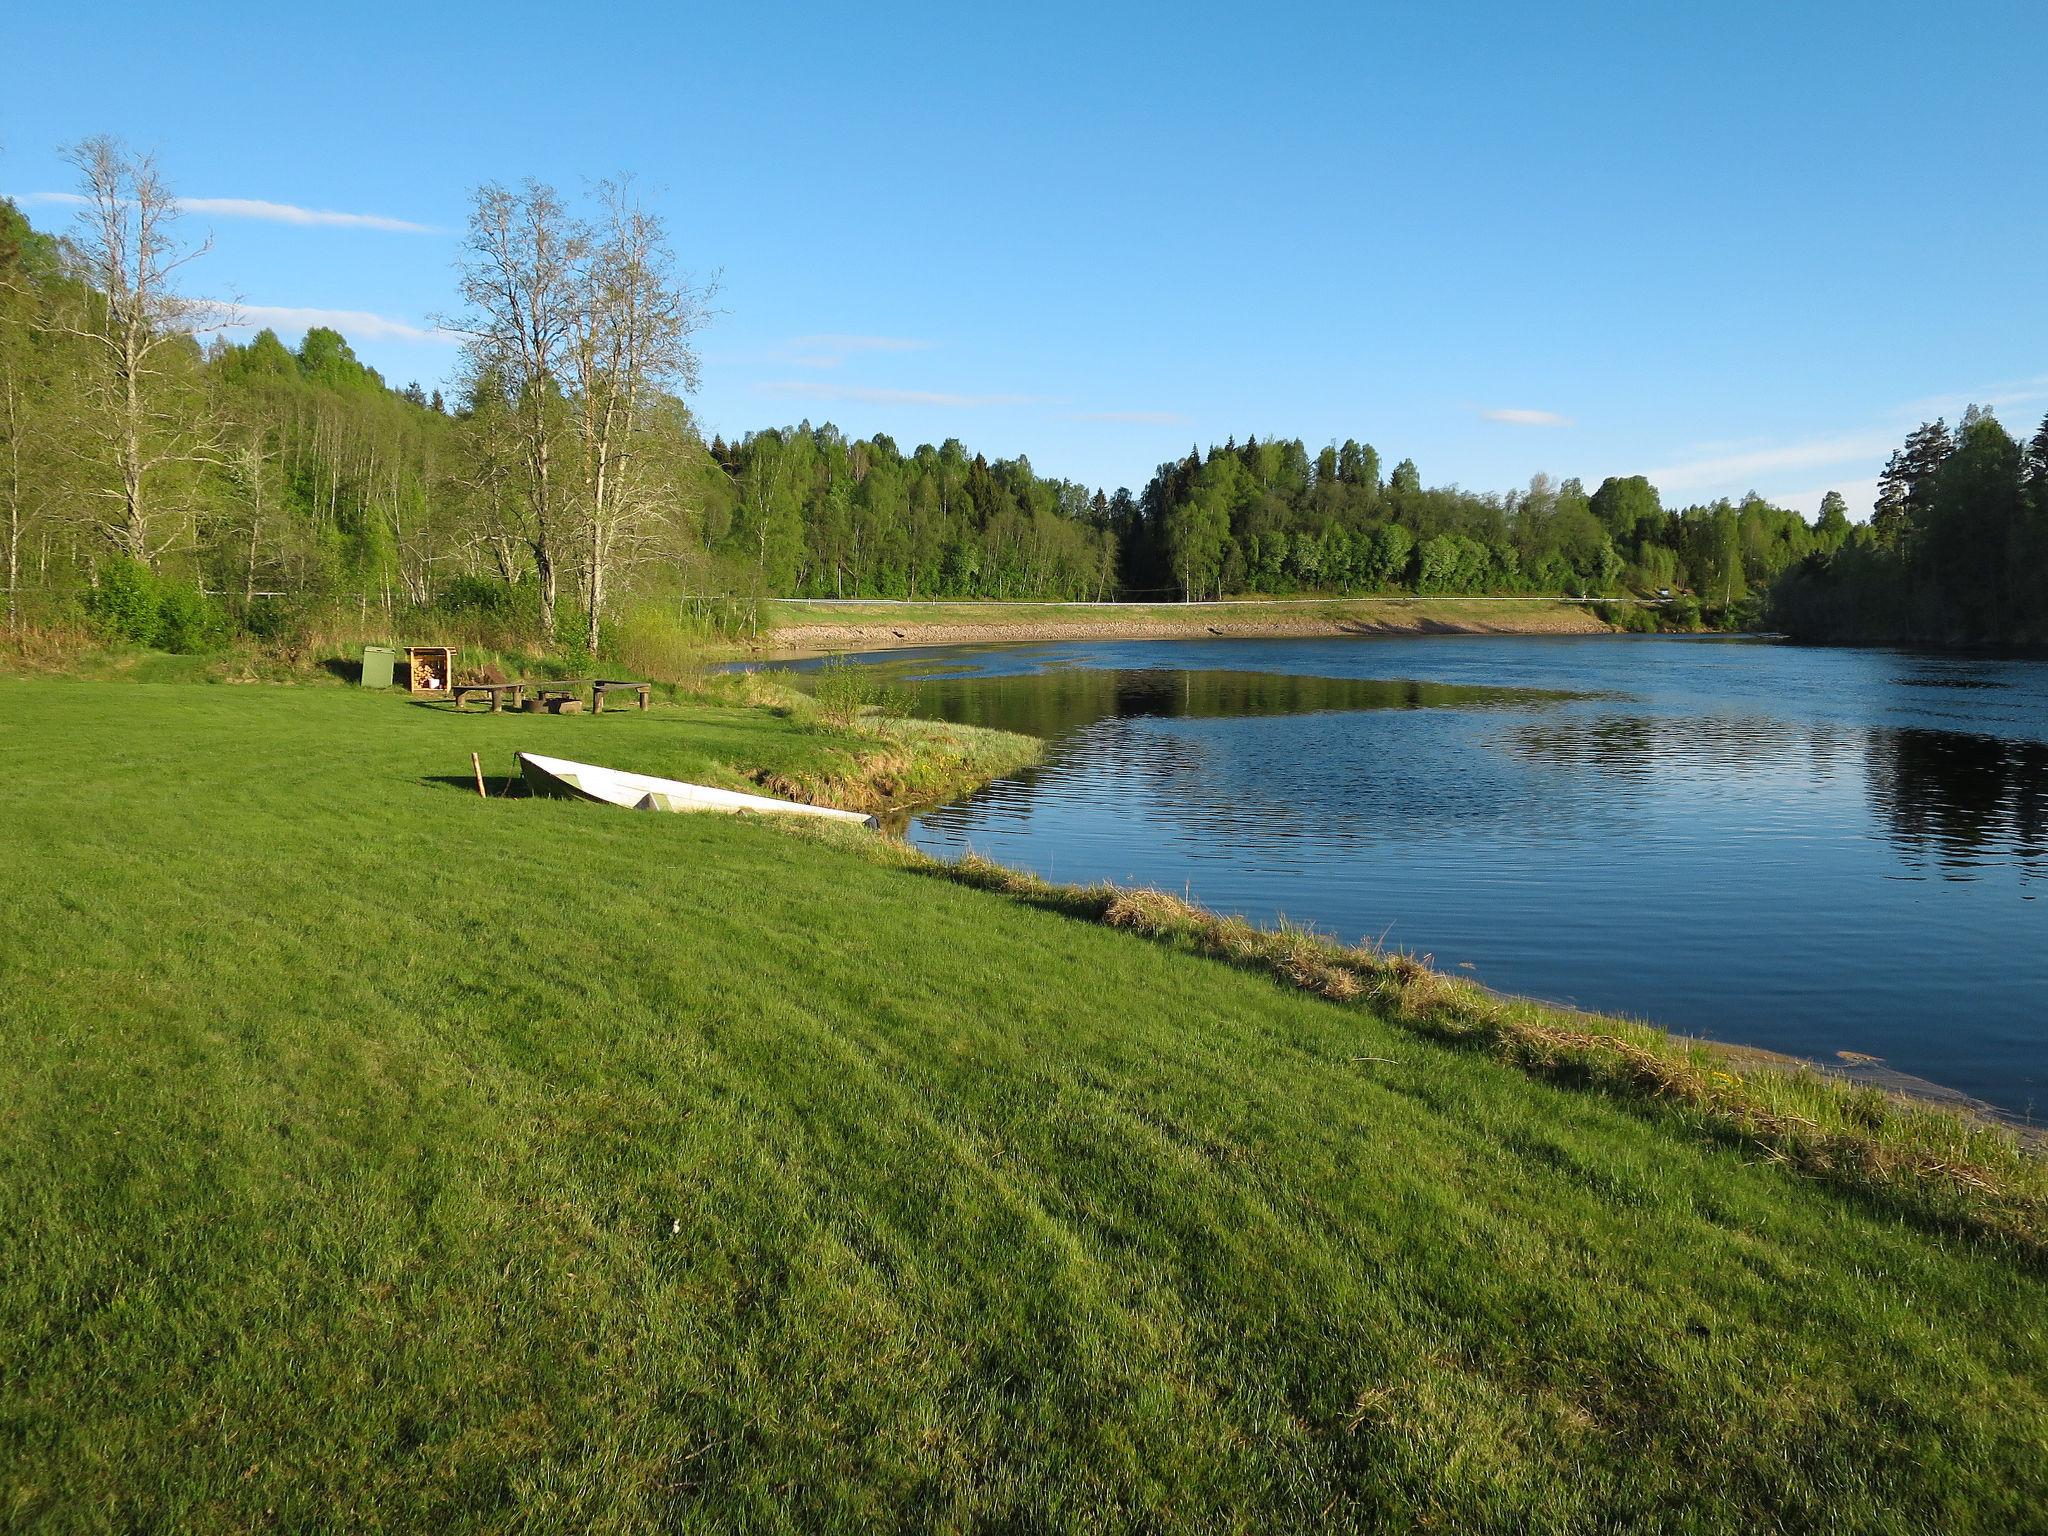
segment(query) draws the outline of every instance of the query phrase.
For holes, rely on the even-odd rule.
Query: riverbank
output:
[[[1633,1055],[1563,1037],[1500,1035],[1463,990],[1209,921],[1132,892],[1090,914],[1001,872],[900,867],[898,847],[717,816],[636,816],[593,805],[476,796],[468,753],[502,771],[517,747],[679,773],[799,766],[817,747],[800,721],[736,703],[586,717],[462,716],[356,690],[1,681],[0,1047],[13,1065],[0,1106],[0,1207],[16,1260],[0,1278],[0,1507],[7,1522],[121,1526],[848,1530],[904,1524],[1370,1529],[1426,1517],[1455,1529],[2013,1528],[2046,1500],[2048,1277],[2017,1234],[1956,1217],[1989,1153],[1913,1170],[1941,1209],[1860,1184],[1838,1127],[1799,1132],[1843,1165],[1837,1174],[1657,1082]]]
[[[1498,635],[1601,634],[1614,632],[1590,604],[1544,598],[1385,597],[1348,599],[1242,600],[1188,604],[933,602],[896,603],[789,599],[772,603],[773,627],[757,644],[765,651],[861,650],[910,645],[953,645],[1005,641],[1345,635],[1491,634]]]

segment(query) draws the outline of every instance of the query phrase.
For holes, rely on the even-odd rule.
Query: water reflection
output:
[[[1756,793],[1743,778],[1774,775],[1782,792],[1786,775],[1806,775],[1823,782],[1847,767],[1858,766],[1878,825],[1902,855],[1920,865],[1930,858],[1953,878],[1990,863],[2014,864],[2028,878],[2039,877],[2048,852],[2048,744],[1927,728],[1847,727],[1746,714],[1687,716],[1626,714],[1542,720],[1518,725],[1496,738],[1504,750],[1554,769],[1639,780],[1707,781],[1701,793],[1742,796]]]
[[[898,676],[913,710],[936,719],[1024,732],[1049,742],[1047,764],[974,803],[973,813],[930,812],[933,827],[976,818],[1014,821],[1042,781],[1091,778],[1110,799],[1141,795],[1167,817],[1211,835],[1257,834],[1272,840],[1390,836],[1441,825],[1511,818],[1554,832],[1557,818],[1572,819],[1573,796],[1471,757],[1445,773],[1440,741],[1384,724],[1372,734],[1370,774],[1341,759],[1356,740],[1292,728],[1252,740],[1124,728],[1128,722],[1295,718],[1337,712],[1437,710],[1531,713],[1486,739],[1526,765],[1622,780],[1686,782],[1709,794],[1752,794],[1754,776],[1825,783],[1858,766],[1876,819],[1902,855],[1960,877],[1990,861],[2013,862],[2037,877],[2048,860],[2048,744],[1951,731],[1806,721],[1758,712],[1674,714],[1615,708],[1579,713],[1553,706],[1618,698],[1601,692],[1223,670],[1069,667],[1011,675]],[[1963,677],[1909,677],[1900,686],[2003,689],[2007,683]],[[1339,757],[1321,774],[1305,761],[1267,761],[1272,751]]]
[[[1511,731],[1504,740],[1508,749],[1531,760],[1557,767],[1633,776],[1689,770],[1703,766],[1754,770],[1799,764],[1828,767],[1854,746],[1853,734],[1825,724],[1813,725],[1753,714],[1689,716],[1620,714],[1528,724]]]
[[[1152,718],[1212,719],[1303,715],[1335,711],[1533,707],[1585,696],[1564,690],[1482,686],[1395,679],[1361,679],[1251,671],[1066,667],[1035,673],[990,677],[972,675],[913,678],[900,668],[912,707],[920,714],[949,721],[1016,731],[1053,741],[1100,721]]]
[[[1931,856],[1952,878],[1992,861],[2016,864],[2026,878],[2040,878],[2048,860],[2048,744],[1958,732],[1910,728],[1869,732],[1867,781],[1871,805],[1901,853],[1916,862]]]
[[[2040,663],[1676,642],[1314,642],[1136,642],[888,659],[889,669],[929,716],[1027,731],[1048,740],[1045,762],[962,803],[918,813],[906,835],[936,853],[978,852],[1061,879],[1155,884],[1266,922],[1285,915],[1346,937],[1381,936],[1501,987],[1817,1057],[1858,1050],[2025,1114],[2047,1086],[2048,905],[2036,900],[2048,862],[2048,667]],[[1969,977],[1968,1008],[1957,1009],[1956,977]],[[1398,670],[1414,682],[1345,675]]]

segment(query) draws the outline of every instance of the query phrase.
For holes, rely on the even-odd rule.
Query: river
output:
[[[1211,908],[1404,948],[1494,987],[1825,1061],[1860,1053],[2027,1117],[2048,1107],[2048,662],[1795,647],[1714,637],[1461,637],[1018,643],[862,657],[891,671],[921,714],[1028,731],[1050,742],[1044,765],[912,819],[905,835],[935,854],[978,853],[1061,880],[1147,884],[1186,893]]]

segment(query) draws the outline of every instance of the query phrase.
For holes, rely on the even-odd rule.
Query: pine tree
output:
[[[2044,416],[2041,426],[2027,446],[2023,467],[2023,474],[2037,513],[2043,517],[2048,517],[2048,416]]]
[[[1880,479],[1872,526],[1887,544],[1895,545],[1922,518],[1931,504],[1936,476],[1955,450],[1955,441],[1942,419],[1923,425],[1910,434],[1902,448],[1892,454]]]

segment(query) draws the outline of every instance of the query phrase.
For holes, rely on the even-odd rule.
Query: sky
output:
[[[172,7],[107,0],[90,16],[43,5],[0,12],[0,186],[43,229],[65,226],[76,178],[61,148],[98,132],[152,151],[187,206],[184,231],[213,241],[188,285],[295,340],[308,324],[334,324],[394,384],[450,379],[458,356],[436,321],[455,309],[455,265],[472,188],[534,176],[575,194],[624,173],[666,220],[682,267],[721,284],[694,406],[707,435],[827,419],[855,437],[887,432],[903,447],[948,438],[1088,485],[1141,487],[1159,462],[1234,436],[1368,441],[1434,483],[1506,491],[1533,475],[1648,474],[1671,506],[1753,491],[1809,512],[1835,487],[1865,516],[1885,457],[1919,421],[1984,401],[2017,433],[2048,411],[2048,4],[1473,3],[1220,6],[353,5]]]

